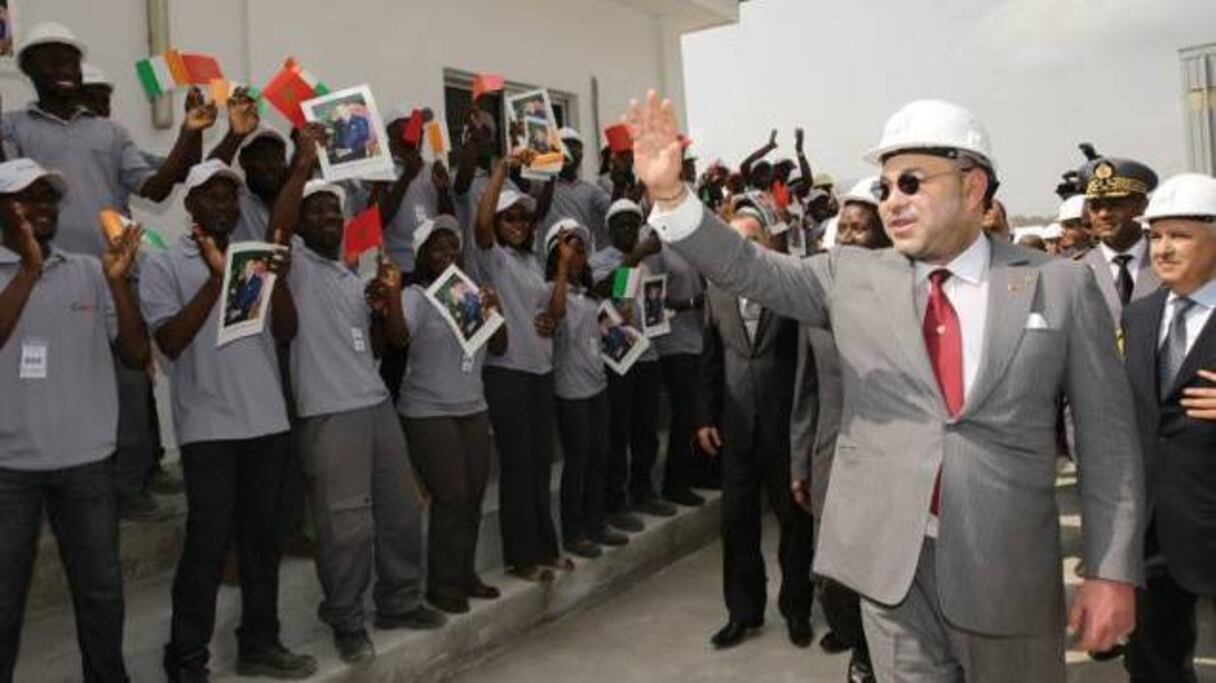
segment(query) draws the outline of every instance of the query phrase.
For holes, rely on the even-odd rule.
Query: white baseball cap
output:
[[[552,225],[546,234],[545,241],[546,253],[550,253],[557,245],[559,237],[566,232],[573,232],[577,234],[582,241],[585,248],[590,249],[592,248],[590,231],[584,226],[576,220],[571,218],[563,218]]]
[[[57,191],[61,197],[66,194],[67,186],[65,179],[60,173],[45,169],[34,160],[27,158],[20,158],[0,163],[0,194],[14,194],[22,191],[39,179],[46,179]]]
[[[537,206],[536,201],[532,196],[510,189],[504,189],[501,193],[499,197],[496,209],[496,214],[505,212],[517,203],[522,203],[525,209],[530,213],[535,213]]]
[[[301,201],[315,194],[326,192],[334,195],[338,198],[341,208],[345,208],[346,193],[340,186],[321,179],[314,179],[306,182],[301,195]]]
[[[86,50],[84,45],[69,28],[58,22],[49,21],[37,24],[31,27],[22,38],[20,47],[16,55],[19,66],[25,54],[28,50],[36,46],[46,44],[64,44],[74,48],[80,53],[82,60],[86,55]]]
[[[622,213],[633,213],[640,217],[644,217],[643,211],[639,205],[633,201],[628,199],[618,199],[610,205],[610,207],[605,218],[605,222],[609,221],[615,216]]]
[[[1057,219],[1057,223],[1063,223],[1069,221],[1076,221],[1082,219],[1085,200],[1084,194],[1078,194],[1070,197],[1062,202],[1059,208]]]
[[[210,159],[191,167],[184,184],[187,193],[205,184],[213,178],[218,176],[231,179],[239,185],[243,182],[241,176],[227,164],[218,159]]]
[[[454,217],[446,214],[442,214],[432,219],[427,219],[416,228],[413,234],[413,242],[415,254],[419,252],[434,232],[440,230],[448,232],[457,238],[458,248],[463,248],[463,241],[460,226]]]

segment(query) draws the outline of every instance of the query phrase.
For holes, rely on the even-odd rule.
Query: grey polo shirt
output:
[[[51,470],[91,463],[108,457],[115,451],[118,422],[117,386],[110,342],[117,334],[113,302],[99,262],[94,257],[66,253],[54,247],[9,339],[0,349],[0,468],[19,470]],[[7,286],[20,269],[20,256],[0,246],[0,290]]]
[[[471,357],[465,355],[454,333],[424,294],[424,288],[413,284],[402,292],[402,305],[410,337],[408,360],[397,402],[397,411],[406,418],[455,417],[475,414],[487,410],[482,381],[482,372],[487,352],[485,344]]]
[[[623,264],[626,255],[612,245],[597,252],[589,259],[594,282],[600,282]],[[631,302],[616,302],[616,307],[627,323],[641,331],[640,320],[637,313],[641,311],[641,287],[636,296]],[[661,265],[659,254],[646,257],[638,266],[643,272],[643,276],[661,272]],[[638,358],[638,362],[658,361],[659,355],[652,338],[651,344]]]
[[[683,354],[700,355],[702,348],[704,314],[703,309],[692,309],[678,312],[670,320],[670,333],[651,339],[661,357]],[[697,271],[674,249],[664,248],[658,255],[659,267],[667,276],[667,297],[673,300],[686,301],[704,293],[704,285]]]
[[[553,193],[552,204],[538,233],[542,238],[537,240],[538,253],[543,253],[543,237],[548,234],[549,228],[560,220],[568,218],[576,220],[590,231],[595,244],[587,246],[590,252],[610,245],[607,232],[605,218],[611,203],[611,194],[605,191],[597,184],[581,180],[569,181],[558,177]]]
[[[478,266],[473,255],[477,250],[475,238],[476,220],[480,202],[489,184],[490,174],[483,169],[477,168],[469,188],[462,197],[457,197],[455,202],[458,221],[462,227],[464,235],[462,239],[466,256],[465,261],[468,267],[470,276],[477,280],[483,279],[483,275],[476,270]],[[516,185],[509,177],[504,180],[503,191],[508,189],[519,191]],[[542,234],[538,239],[544,239]]]
[[[269,322],[262,334],[243,338],[217,348],[219,300],[192,341],[170,365],[169,375],[175,428],[179,446],[201,441],[249,439],[285,431],[289,428],[274,344]],[[141,307],[150,331],[154,333],[190,301],[209,278],[209,271],[194,242],[184,235],[166,251],[153,254],[144,263],[140,281]]]
[[[439,197],[432,181],[433,162],[426,162],[418,174],[411,182],[405,192],[397,212],[391,222],[385,226],[384,235],[386,250],[391,260],[402,272],[411,273],[416,269],[414,265],[415,255],[413,241],[413,235],[418,226],[437,215]],[[398,162],[396,166],[396,173],[399,177],[404,170]]]
[[[307,417],[362,409],[382,403],[390,396],[378,373],[371,343],[371,310],[364,297],[365,284],[360,277],[340,262],[323,257],[304,245],[303,239],[293,238],[293,261],[288,280],[298,314],[298,332],[291,345],[290,372],[298,414]]]
[[[558,328],[553,341],[555,392],[558,397],[565,400],[579,400],[593,397],[606,390],[607,380],[603,361],[601,357],[598,317],[599,302],[581,288],[570,286],[567,292],[565,316]]]
[[[68,191],[59,206],[60,229],[56,239],[57,246],[70,253],[90,254],[99,258],[105,249],[97,220],[100,210],[109,207],[129,215],[128,199],[130,194],[136,193],[155,172],[122,126],[109,119],[98,117],[82,109],[67,122],[41,110],[32,102],[26,110],[5,113],[0,128],[8,158],[29,157],[46,168],[60,171],[67,181]]]
[[[535,331],[534,320],[538,313],[547,309],[550,292],[549,285],[544,279],[542,262],[535,254],[494,244],[490,249],[473,248],[475,260],[485,280],[496,290],[509,333],[508,349],[504,355],[489,358],[486,365],[536,374],[546,374],[552,371],[552,339],[543,338]]]
[[[259,241],[266,241],[266,234],[269,224],[272,207],[266,205],[262,199],[249,190],[246,185],[241,184],[238,190],[238,196],[240,211],[240,216],[237,224],[230,236],[230,242]]]

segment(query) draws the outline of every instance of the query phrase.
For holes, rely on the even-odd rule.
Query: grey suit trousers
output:
[[[894,606],[885,606],[862,597],[862,618],[875,674],[880,683],[1062,683],[1066,680],[1064,657],[1064,624],[1047,633],[1025,636],[1001,637],[982,635],[952,626],[943,616],[938,591],[934,541],[926,539],[922,548],[913,584],[903,602]]]

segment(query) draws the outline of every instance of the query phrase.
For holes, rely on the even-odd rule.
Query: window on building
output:
[[[463,142],[461,133],[472,107],[472,73],[449,69],[445,73],[445,117],[451,136],[453,158],[460,152]],[[549,89],[550,98],[558,126],[578,127],[577,96],[570,93]],[[505,116],[503,93],[492,93],[483,96],[479,103],[479,108],[492,114],[499,124],[497,147],[504,154],[507,149],[507,122]],[[543,87],[508,81],[506,87],[506,96],[525,92]]]

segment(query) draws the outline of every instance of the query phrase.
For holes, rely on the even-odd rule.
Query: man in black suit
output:
[[[799,647],[808,647],[812,638],[810,615],[813,592],[810,575],[813,546],[811,516],[795,504],[790,490],[790,457],[789,424],[797,356],[798,325],[793,320],[780,317],[756,304],[711,287],[706,294],[706,318],[701,366],[701,427],[696,434],[700,447],[709,454],[722,454],[722,521],[724,593],[729,622],[710,639],[715,648],[736,646],[750,632],[763,624],[766,602],[766,577],[761,545],[761,491],[765,491],[780,524],[779,557],[782,581],[778,604],[787,624],[790,641]],[[733,226],[749,238],[771,249],[779,242],[769,232],[776,222],[763,199],[750,195],[737,206]]]
[[[1216,366],[1216,202],[1216,178],[1186,173],[1164,183],[1153,196],[1145,215],[1150,222],[1151,262],[1165,288],[1125,308],[1123,319],[1126,367],[1133,390],[1145,463],[1149,524],[1146,535],[1146,587],[1138,592],[1138,623],[1124,659],[1133,683],[1195,682],[1193,660],[1196,637],[1196,601],[1216,597],[1216,421],[1201,414],[1205,399],[1211,408]]]

